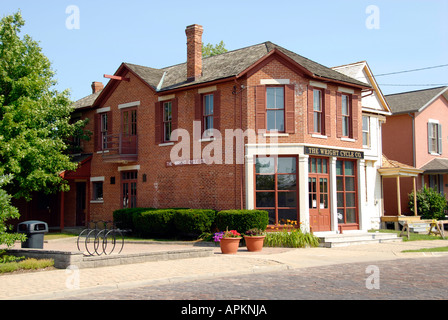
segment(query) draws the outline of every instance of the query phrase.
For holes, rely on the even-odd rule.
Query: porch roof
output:
[[[378,170],[381,176],[386,177],[401,177],[399,176],[408,177],[415,177],[419,174],[423,172],[423,170],[415,168],[415,167],[393,160],[388,159],[383,153],[382,158],[382,166]]]
[[[422,169],[424,174],[428,174],[433,173],[433,174],[440,173],[448,173],[448,159],[446,158],[435,158],[426,164],[422,167],[420,168]]]

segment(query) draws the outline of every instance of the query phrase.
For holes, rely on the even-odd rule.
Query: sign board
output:
[[[341,158],[362,159],[364,158],[364,152],[358,151],[349,150],[333,149],[323,148],[319,147],[315,147],[305,146],[305,154],[317,156],[336,157]]]

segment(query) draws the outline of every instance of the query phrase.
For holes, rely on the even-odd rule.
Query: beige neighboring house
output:
[[[359,199],[362,215],[362,224],[364,230],[375,229],[379,229],[383,212],[383,208],[382,179],[378,169],[382,167],[382,124],[386,122],[386,117],[391,115],[391,110],[379,87],[367,62],[363,61],[332,68],[333,70],[337,71],[357,80],[368,84],[373,88],[368,90],[363,90],[361,99],[362,107],[362,131],[364,155],[364,165],[359,168],[364,168],[364,172],[360,172],[359,176],[362,181]]]

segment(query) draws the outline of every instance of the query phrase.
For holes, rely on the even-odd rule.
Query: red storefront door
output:
[[[323,158],[309,157],[309,174],[308,178],[309,192],[309,206],[310,226],[313,231],[331,231],[330,195],[329,180],[329,164],[327,158]]]

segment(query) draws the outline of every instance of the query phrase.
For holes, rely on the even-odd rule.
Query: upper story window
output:
[[[284,91],[284,87],[266,87],[266,102],[267,124],[267,130],[270,131],[285,132],[285,112]]]
[[[362,119],[362,128],[363,146],[366,147],[370,147],[370,117],[366,116],[363,116]]]
[[[351,134],[351,113],[350,100],[348,95],[342,94],[341,99],[341,105],[342,125],[342,136],[345,137],[352,137]]]
[[[437,122],[439,121],[431,121],[431,119],[428,123],[428,152],[432,154],[442,154],[442,125]]]
[[[294,133],[295,131],[295,92],[294,85],[288,84],[284,85],[269,86],[260,85],[255,88],[255,126],[256,130],[271,132]]]
[[[213,136],[214,122],[214,95],[212,94],[205,94],[203,97],[203,127],[204,135],[208,137],[209,137]]]
[[[101,140],[101,145],[103,150],[107,149],[107,142],[108,124],[108,114],[106,113],[102,113],[100,116]]]
[[[171,141],[172,123],[172,103],[173,102],[169,101],[163,103],[163,138],[164,142],[168,142]]]
[[[359,103],[359,99],[357,95],[353,94],[349,94],[338,92],[336,94],[336,117],[337,137],[342,138],[347,138],[355,140],[359,139],[358,138],[358,119],[361,120],[360,116],[358,113],[360,109],[358,105]]]
[[[322,91],[318,89],[313,89],[313,130],[315,133],[324,134],[323,129],[323,122],[324,116],[323,118],[322,97]]]

